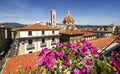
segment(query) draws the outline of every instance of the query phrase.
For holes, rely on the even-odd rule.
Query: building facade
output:
[[[0,59],[4,58],[5,56],[5,55],[9,49],[10,45],[12,41],[11,36],[11,28],[1,27],[0,25]]]
[[[84,34],[83,33],[83,38],[87,40],[93,40],[97,38],[96,34],[91,32],[83,32]]]
[[[17,30],[17,33],[16,38],[19,42],[19,44],[18,55],[30,53],[38,51],[42,50],[41,49],[46,47],[51,48],[56,45],[54,44],[57,42],[59,42],[59,35],[60,37],[59,33],[59,29],[55,29],[49,26],[46,26],[40,23],[36,23],[36,24],[29,25],[20,29]]]
[[[97,36],[97,38],[107,37],[108,36],[112,36],[112,32],[106,31],[93,31],[93,34],[94,32]]]
[[[77,42],[78,42],[83,39],[83,33],[80,32],[76,30],[65,30],[61,32],[60,31],[61,37],[60,38],[60,42],[66,42],[73,43],[73,44]]]

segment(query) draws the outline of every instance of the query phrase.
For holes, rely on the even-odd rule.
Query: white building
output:
[[[19,42],[19,44],[18,55],[30,53],[38,51],[42,50],[40,49],[46,47],[51,48],[56,45],[54,44],[57,42],[59,42],[59,35],[60,37],[59,33],[59,29],[56,29],[49,26],[44,25],[40,23],[36,23],[36,24],[29,25],[17,30],[17,33],[16,38]]]

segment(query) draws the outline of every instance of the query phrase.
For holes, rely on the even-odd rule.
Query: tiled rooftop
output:
[[[60,34],[64,34],[71,35],[83,34],[83,33],[77,30],[65,30],[61,32],[60,33]]]
[[[82,32],[84,33],[83,36],[95,36],[97,34],[90,32]]]
[[[35,30],[45,30],[43,29],[47,30],[56,29],[46,25],[44,25],[40,23],[35,23],[37,24],[28,25],[18,30],[32,30],[30,29]]]
[[[3,71],[3,74],[8,74],[9,70],[10,72],[10,74],[17,74],[17,70],[20,69],[20,70],[24,70],[26,66],[30,66],[33,68],[31,69],[36,69],[37,67],[36,60],[37,62],[38,56],[38,52],[34,52],[36,53],[26,54],[18,56],[15,56],[8,59],[5,67]]]
[[[93,40],[92,40],[88,42],[92,43],[92,45],[96,47],[96,48],[100,50],[106,47],[110,44],[111,44],[111,41],[112,43],[115,39],[115,37],[111,36],[110,37],[106,37]]]

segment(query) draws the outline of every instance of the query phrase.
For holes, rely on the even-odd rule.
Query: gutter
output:
[[[3,74],[4,69],[6,65],[9,58],[7,59],[6,59],[5,63],[0,73],[1,74]]]
[[[110,43],[107,47],[103,49],[100,53],[102,53],[112,44],[120,37],[119,35],[117,38],[116,36],[116,39]]]

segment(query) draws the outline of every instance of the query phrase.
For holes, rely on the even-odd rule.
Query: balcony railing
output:
[[[53,41],[52,40],[51,45],[55,45],[56,43],[57,42]]]
[[[34,44],[31,44],[27,45],[27,50],[31,50],[35,48]]]
[[[41,43],[40,46],[42,47],[46,47],[47,45],[46,41],[45,43]]]

